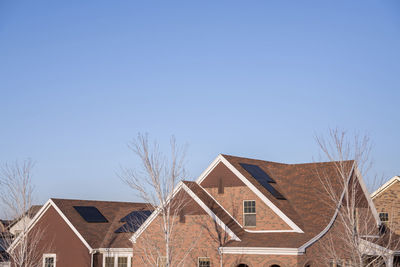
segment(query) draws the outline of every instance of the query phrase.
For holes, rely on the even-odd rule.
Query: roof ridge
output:
[[[228,157],[239,158],[243,159],[260,161],[268,163],[279,164],[292,166],[295,165],[320,164],[324,164],[336,162],[340,162],[342,161],[328,161],[312,162],[294,163],[285,163],[273,161],[270,161],[262,159],[245,157],[238,156],[225,154],[220,154],[224,157]],[[354,162],[355,160],[353,159],[351,160],[343,160],[342,162]]]
[[[136,202],[120,201],[116,201],[100,200],[96,200],[80,199],[76,199],[58,198],[50,198],[51,200],[66,201],[86,201],[91,202],[108,203],[118,203],[135,204],[148,204],[150,203],[142,202]]]

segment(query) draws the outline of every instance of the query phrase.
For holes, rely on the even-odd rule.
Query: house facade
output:
[[[170,245],[172,266],[181,264],[180,260],[184,258],[184,266],[272,267],[295,266],[344,266],[350,257],[345,249],[346,245],[339,236],[343,233],[343,226],[336,220],[341,208],[326,204],[330,201],[318,175],[322,173],[332,178],[331,185],[343,199],[342,187],[334,163],[284,164],[224,155],[219,155],[195,182],[182,182],[175,189],[170,201],[176,198],[185,198],[187,203],[179,215],[174,218],[174,243]],[[133,244],[133,266],[164,266],[165,258],[163,240],[164,236],[160,228],[163,219],[157,209],[130,238]],[[371,221],[377,230],[381,222],[366,188],[353,162],[346,162],[349,172],[348,183],[355,183],[359,200],[359,210],[368,210],[366,221]],[[329,259],[321,255],[321,248],[331,241],[340,249],[335,258]],[[386,260],[386,266],[393,266],[393,252]],[[372,241],[363,240],[367,245]]]
[[[382,222],[386,224],[391,230],[400,235],[400,176],[395,176],[392,178],[371,194],[371,198],[372,198],[378,213]]]
[[[29,242],[34,244],[30,257],[35,259],[35,266],[52,267],[69,267],[73,266],[86,267],[97,267],[108,266],[131,267],[132,250],[129,238],[138,226],[137,224],[139,220],[135,220],[135,224],[131,224],[131,217],[137,218],[137,214],[149,214],[147,205],[143,203],[80,200],[60,199],[50,199],[37,213],[28,226],[28,232]],[[19,250],[24,237],[21,233],[8,250],[12,253]],[[143,216],[138,219],[144,220]]]

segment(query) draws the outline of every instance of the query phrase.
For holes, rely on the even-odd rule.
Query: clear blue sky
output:
[[[119,166],[136,165],[135,159],[126,144],[139,132],[147,132],[164,146],[171,134],[175,134],[179,142],[189,144],[187,167],[191,178],[196,178],[219,153],[224,153],[289,163],[309,162],[319,154],[314,138],[315,133],[325,133],[330,126],[370,134],[373,144],[374,172],[389,178],[400,173],[400,113],[400,2],[396,0],[328,1],[66,1],[3,1],[0,6],[0,163],[30,157],[36,161],[35,180],[38,203],[53,197],[117,200],[134,200],[133,193],[115,176]]]

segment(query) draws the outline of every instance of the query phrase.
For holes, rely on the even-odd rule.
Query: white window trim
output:
[[[45,259],[48,258],[54,258],[54,267],[56,267],[56,263],[57,259],[56,258],[56,254],[52,253],[45,253],[47,254],[43,254],[42,265],[44,267],[45,267]]]
[[[210,257],[198,257],[197,266],[200,267],[200,259],[208,259],[210,263],[210,267],[211,265],[211,261]]]
[[[379,212],[379,217],[381,221],[381,222],[386,223],[384,222],[389,222],[389,213],[387,212]],[[380,215],[382,214],[387,214],[387,219],[388,220],[384,221],[380,218],[381,216]]]
[[[247,200],[243,200],[243,214],[242,212],[243,219],[242,217],[243,223],[243,227],[249,228],[253,228],[257,227],[257,209],[255,213],[245,213],[245,208],[244,203],[247,201],[247,202],[250,201],[254,201],[255,205],[255,210],[256,208],[256,200]],[[245,214],[252,214],[256,215],[256,225],[254,226],[246,226],[245,223]]]
[[[128,258],[127,266],[129,267],[133,267],[131,266],[132,260],[132,253],[130,252],[102,252],[103,260],[103,265],[101,266],[105,266],[105,261],[106,257],[113,257],[114,259],[114,267],[118,267],[118,258],[120,257],[124,257]]]

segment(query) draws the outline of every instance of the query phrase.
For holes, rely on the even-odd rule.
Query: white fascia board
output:
[[[220,247],[219,249],[222,254],[246,254],[251,255],[249,254],[258,255],[300,255],[304,254],[304,252],[297,248],[283,248],[263,247]]]
[[[298,231],[291,229],[293,230],[254,230],[244,229],[244,227],[220,204],[207,190],[204,190],[210,198],[212,198],[231,218],[233,220],[245,231],[251,233],[269,233],[286,232],[296,232]],[[207,174],[205,177],[207,176],[209,172],[207,172]]]
[[[213,219],[222,229],[224,229],[233,240],[240,241],[240,240],[233,231],[220,220],[214,212],[212,212],[210,208],[202,201],[198,198],[199,197],[185,185],[183,185],[183,189],[203,208]]]
[[[175,187],[174,192],[171,197],[169,197],[166,203],[168,203],[177,192],[181,189],[185,190],[199,205],[200,206],[212,217],[215,222],[219,225],[230,235],[233,240],[240,241],[240,240],[233,231],[222,222],[199,198],[182,182],[180,182],[176,188]],[[143,232],[161,212],[161,208],[156,208],[158,209],[151,214],[151,215],[141,226],[134,234],[130,239],[131,243],[136,243],[137,238],[143,233]]]
[[[161,211],[161,207],[157,207],[152,213],[139,228],[131,237],[129,240],[133,243],[136,243],[136,240],[152,222],[160,213]],[[180,181],[172,193],[166,200],[166,204],[173,198],[182,187],[184,182]]]
[[[334,214],[331,219],[329,223],[320,233],[304,244],[299,248],[301,251],[305,251],[305,249],[321,238],[332,226],[337,216],[345,194],[345,188],[344,188],[340,198],[339,203],[337,203],[336,209]],[[347,185],[350,181],[350,180],[355,168],[355,163],[353,163],[352,168],[349,175],[347,179]]]
[[[207,168],[201,174],[196,181],[197,184],[200,184],[208,175],[221,161],[223,157],[220,153]]]
[[[88,249],[91,253],[92,249],[91,247],[83,237],[77,230],[64,214],[62,212],[54,202],[53,202],[51,198],[50,201],[52,205],[59,214],[64,220],[71,229],[78,237],[82,242]]]
[[[231,164],[222,156],[224,155],[219,154],[203,173],[200,175],[196,181],[199,185],[217,165],[221,162],[231,171],[244,183],[268,206],[283,220],[293,229],[291,230],[252,230],[244,229],[244,231],[252,233],[266,233],[285,232],[289,232],[304,233],[300,228],[281,211],[263,194],[243,175]],[[239,225],[244,228],[229,212],[224,209],[222,205],[220,205],[229,216]],[[205,190],[210,197],[218,204],[220,203]]]
[[[23,235],[26,235],[35,224],[42,216],[47,210],[51,205],[51,203],[49,199],[36,214],[32,220],[31,220],[26,228],[27,228],[25,234],[24,232],[20,233],[17,237],[11,244],[7,250],[7,253],[9,253],[14,250],[14,249],[19,242]]]
[[[101,253],[113,252],[114,253],[131,253],[133,252],[133,248],[97,248],[99,249],[94,249],[97,251]]]
[[[375,198],[376,197],[382,193],[387,189],[393,184],[396,182],[400,182],[400,178],[399,176],[395,176],[381,186],[375,191],[371,194],[371,198]]]
[[[365,183],[357,166],[355,166],[355,173],[357,178],[366,198],[369,205],[372,213],[375,219],[378,226],[381,225],[381,221],[380,219],[377,211],[370,195],[365,184]]]
[[[15,247],[21,238],[21,236],[27,234],[34,226],[40,219],[50,207],[53,207],[71,229],[88,249],[91,253],[92,249],[85,239],[82,236],[68,219],[51,199],[49,199],[46,203],[39,211],[34,217],[28,225],[26,233],[21,233],[11,245],[8,251],[12,251]]]
[[[238,178],[256,194],[266,205],[270,208],[287,224],[291,227],[294,232],[300,233],[304,233],[300,228],[276,206],[247,179],[243,174],[239,171],[227,160],[221,155],[220,154],[221,160],[221,162],[225,164]]]
[[[363,239],[359,239],[359,247],[362,252],[367,255],[382,255],[382,253],[389,254],[393,254],[395,251],[389,249],[376,244],[369,241]]]

